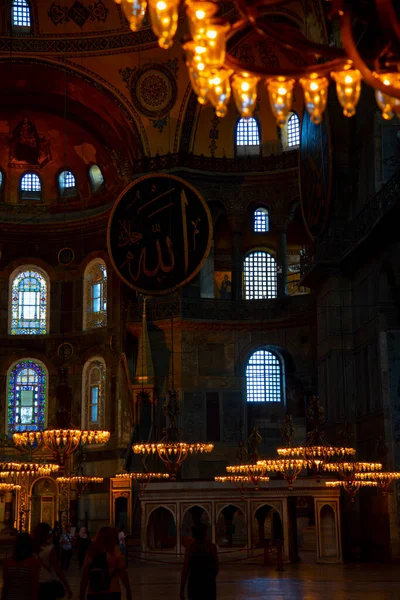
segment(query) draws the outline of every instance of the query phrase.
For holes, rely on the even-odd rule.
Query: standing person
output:
[[[61,557],[60,556],[60,539],[62,532],[62,530],[58,521],[55,521],[53,531],[53,542],[56,552],[58,560],[60,561]]]
[[[40,562],[39,585],[39,600],[55,600],[63,595],[62,586],[68,598],[72,598],[72,592],[63,572],[60,567],[58,562],[56,552],[52,540],[52,531],[50,526],[46,523],[39,523],[35,529],[33,535],[33,543],[34,551]]]
[[[215,544],[211,543],[206,540],[207,530],[207,525],[200,523],[193,527],[192,534],[194,541],[186,550],[184,564],[181,579],[180,598],[184,599],[185,587],[188,579],[188,596],[189,600],[216,600],[216,579],[219,569],[217,550]]]
[[[72,555],[73,541],[74,537],[71,530],[69,523],[65,528],[64,532],[62,533],[60,538],[61,558],[61,562],[63,570],[68,570],[70,563]]]
[[[126,589],[126,594],[127,600],[132,600],[130,585],[128,576],[125,565],[125,561],[117,545],[117,530],[110,526],[101,528],[89,550],[85,559],[80,588],[80,600],[85,600],[86,592],[88,600],[121,600],[121,595],[120,580]]]
[[[77,540],[78,556],[78,560],[79,568],[82,569],[87,551],[88,551],[91,541],[86,528],[82,527],[79,532]]]
[[[20,533],[16,539],[12,557],[6,559],[3,563],[3,581],[2,600],[38,600],[39,592],[39,582],[40,562],[38,558],[34,556],[33,549],[33,542],[31,536],[27,533]]]
[[[122,525],[119,529],[118,538],[119,547],[123,556],[125,557],[126,555],[126,535],[124,531],[124,527]]]

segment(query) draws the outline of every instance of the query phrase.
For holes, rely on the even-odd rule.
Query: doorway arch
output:
[[[193,505],[185,511],[182,519],[181,532],[181,545],[186,548],[192,541],[192,527],[201,523],[207,526],[207,540],[211,541],[212,536],[210,516],[207,510],[202,505]]]
[[[176,547],[177,537],[177,530],[174,516],[170,510],[162,506],[159,506],[152,511],[149,517],[147,525],[147,548],[151,550],[171,550]]]
[[[247,524],[245,515],[242,510],[242,509],[235,505],[229,504],[224,507],[219,513],[216,524],[216,543],[221,548],[243,548],[247,546],[248,540]]]
[[[57,486],[54,480],[50,478],[41,478],[34,482],[31,488],[31,497],[30,526],[30,530],[32,530],[41,522],[48,523],[53,529],[55,520],[58,520],[57,509],[57,498],[58,500]]]

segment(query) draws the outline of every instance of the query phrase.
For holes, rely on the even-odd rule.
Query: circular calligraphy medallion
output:
[[[114,268],[121,279],[132,288],[147,295],[157,295],[169,293],[188,282],[199,272],[209,252],[212,239],[212,221],[210,212],[205,202],[196,189],[179,177],[163,174],[151,174],[138,179],[128,186],[116,201],[109,219],[107,235],[108,251]]]
[[[57,352],[58,356],[63,360],[67,360],[71,358],[73,354],[73,347],[70,343],[66,342],[64,343],[63,343],[58,347]]]
[[[303,117],[301,131],[300,162],[300,193],[303,218],[308,233],[312,239],[320,235],[325,231],[329,218],[331,199],[331,151],[329,137],[327,113],[319,126],[312,123],[309,113],[305,111]]]
[[[60,264],[64,266],[68,266],[74,261],[75,255],[73,249],[65,247],[60,250],[58,254],[58,258],[59,264]]]
[[[168,114],[175,103],[177,95],[177,87],[175,79],[173,75],[168,68],[163,65],[153,65],[151,64],[137,71],[134,75],[131,81],[131,87],[132,99],[135,106],[140,112],[148,117],[163,117]]]

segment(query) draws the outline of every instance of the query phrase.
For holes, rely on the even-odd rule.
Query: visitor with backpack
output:
[[[184,564],[181,579],[180,598],[184,600],[186,583],[188,581],[188,596],[189,600],[216,600],[216,578],[218,574],[219,568],[218,558],[216,545],[206,540],[207,532],[207,526],[202,523],[198,523],[192,529],[192,535],[194,542],[186,549]]]
[[[88,600],[121,600],[121,593],[120,580],[126,590],[126,594],[127,600],[132,600],[130,585],[128,576],[125,565],[125,560],[118,547],[118,534],[117,529],[110,526],[106,526],[101,528],[89,550],[86,555],[82,575],[80,589],[80,600],[85,600],[86,592]]]

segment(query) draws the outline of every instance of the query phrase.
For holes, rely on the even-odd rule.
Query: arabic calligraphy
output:
[[[163,174],[157,174],[143,177],[132,183],[119,197],[111,213],[108,228],[108,249],[114,267],[123,281],[135,289],[148,295],[167,293],[188,282],[198,273],[209,252],[212,236],[212,226],[211,215],[205,202],[195,189],[179,177]]]

